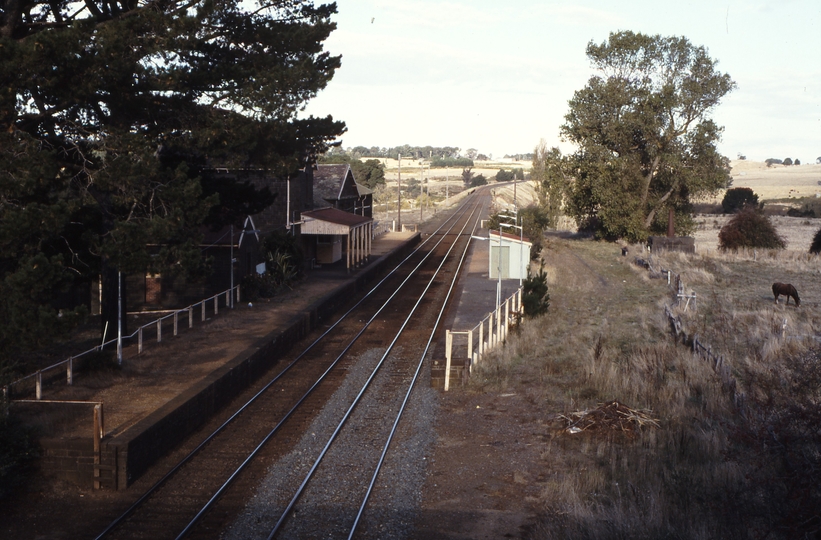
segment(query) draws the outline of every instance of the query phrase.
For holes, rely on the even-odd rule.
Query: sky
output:
[[[718,151],[734,160],[740,153],[750,160],[797,158],[811,164],[821,155],[821,0],[751,0],[709,1],[651,0],[539,2],[535,1],[337,0],[336,29],[324,44],[329,53],[342,56],[342,65],[326,88],[310,101],[302,115],[332,116],[348,125],[341,146],[454,146],[465,150],[472,148],[492,157],[532,152],[541,139],[567,153],[574,147],[560,140],[560,128],[574,92],[583,88],[594,71],[584,53],[588,42],[605,42],[611,32],[626,30],[664,36],[685,36],[694,46],[705,46],[720,72],[729,74],[738,86],[714,109],[712,117],[724,130]]]

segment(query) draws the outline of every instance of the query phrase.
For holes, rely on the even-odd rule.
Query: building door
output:
[[[506,246],[490,245],[490,279],[498,279],[497,269],[501,268],[501,279],[510,279],[510,246]],[[499,261],[499,254],[501,248],[501,261]]]

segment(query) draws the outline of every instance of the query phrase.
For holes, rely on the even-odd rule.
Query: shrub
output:
[[[475,187],[485,185],[489,184],[486,178],[483,174],[479,174],[479,175],[474,176],[470,182],[470,187]]]
[[[814,236],[809,250],[810,254],[817,254],[821,253],[821,229],[819,229]]]
[[[294,237],[281,231],[277,231],[263,238],[260,247],[260,254],[266,266],[265,274],[258,274],[254,272],[244,277],[241,284],[244,296],[251,300],[273,297],[285,287],[289,287],[300,277],[301,271],[302,251]]]
[[[794,165],[793,164],[793,160],[789,157],[788,157],[782,161],[783,165],[788,166]]]
[[[512,181],[515,177],[514,171],[507,171],[504,169],[500,169],[497,173],[495,177],[495,182],[505,182]]]
[[[528,276],[523,282],[522,302],[525,316],[529,317],[533,317],[547,313],[549,306],[549,298],[547,280],[547,275],[542,266],[535,276]]]
[[[23,484],[27,472],[37,455],[38,450],[32,430],[14,419],[0,414],[0,500],[14,491],[15,488]]]
[[[751,208],[745,208],[735,215],[719,232],[719,250],[735,250],[743,248],[782,249],[786,247],[786,242],[777,232],[769,217]]]
[[[748,206],[755,207],[758,205],[758,195],[754,193],[752,189],[747,187],[740,187],[728,189],[721,203],[724,213],[733,213]]]

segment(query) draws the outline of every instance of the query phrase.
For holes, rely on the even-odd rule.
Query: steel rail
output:
[[[354,336],[322,374],[275,426],[243,461],[224,483],[178,535],[175,540],[180,540],[189,534],[195,525],[230,486],[237,477],[265,445],[281,428],[292,415],[323,381],[326,377],[347,353],[404,286],[433,252],[431,249],[426,255],[380,307]],[[444,234],[434,247],[438,247],[444,239]]]
[[[444,228],[452,220],[451,228],[467,211],[467,206],[449,217],[429,236],[375,285],[353,306],[346,312],[270,381],[235,412],[222,424],[185,456],[154,484],[127,509],[96,536],[94,540],[100,540],[109,534],[132,514],[152,495],[180,470],[184,466],[274,384],[280,380],[283,376],[376,291],[381,286],[415,255]],[[444,234],[422,260],[423,262],[444,239]],[[421,263],[410,272],[409,277],[418,270]],[[408,281],[407,277],[397,289],[397,291]],[[306,395],[299,402],[303,402]],[[395,291],[391,298],[395,296]]]
[[[478,223],[475,221],[473,230],[468,240],[444,300],[440,309],[425,347],[421,355],[414,374],[391,429],[368,487],[348,536],[348,540],[352,539],[368,501],[400,421],[422,368],[426,356],[430,348],[456,283],[460,276],[460,271],[465,259]]]
[[[284,511],[266,539],[272,540],[285,521],[324,457],[363,396],[395,345],[411,318],[413,316],[450,255],[450,253],[456,245],[456,240],[451,245],[431,278],[393,339],[365,382],[322,450]],[[475,213],[475,208],[458,235],[462,235],[470,219]],[[474,229],[476,224],[474,221]]]

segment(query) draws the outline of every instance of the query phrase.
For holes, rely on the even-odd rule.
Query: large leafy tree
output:
[[[209,167],[265,168],[278,176],[293,173],[311,156],[323,152],[345,127],[331,118],[298,118],[299,111],[331,78],[341,61],[323,50],[323,42],[336,25],[330,20],[337,7],[298,0],[219,1],[199,0],[0,0],[0,299],[0,351],[38,343],[60,326],[54,322],[72,320],[68,310],[59,318],[52,299],[78,279],[102,273],[104,290],[104,318],[116,320],[117,272],[195,271],[200,267],[199,232],[203,222],[216,226],[242,211],[253,211],[272,200],[246,185],[229,185],[206,178]],[[14,329],[28,328],[25,340]]]
[[[586,86],[573,94],[561,133],[565,139],[577,145],[578,149],[568,160],[568,172],[574,177],[567,208],[582,227],[591,228],[599,237],[641,240],[649,233],[666,231],[667,208],[674,208],[677,230],[685,232],[692,227],[691,200],[713,194],[729,185],[729,161],[715,149],[722,130],[709,117],[723,96],[736,87],[730,77],[716,70],[716,64],[704,47],[693,46],[685,37],[664,37],[624,31],[610,34],[609,39],[601,44],[589,42],[586,53],[597,73],[590,78]]]

